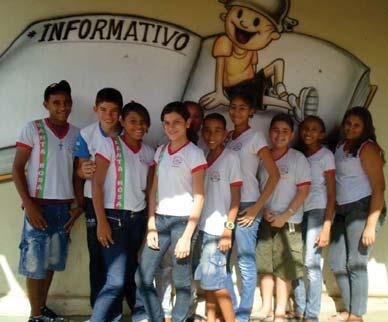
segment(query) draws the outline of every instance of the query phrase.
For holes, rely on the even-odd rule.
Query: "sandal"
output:
[[[339,312],[336,314],[331,316],[328,320],[328,321],[333,322],[343,322],[348,321],[348,319],[343,317],[343,316],[340,314],[345,312]]]

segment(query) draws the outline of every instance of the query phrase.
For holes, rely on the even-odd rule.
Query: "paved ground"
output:
[[[368,304],[369,309],[367,314],[364,318],[364,322],[388,322],[388,298],[370,298]],[[333,314],[334,310],[334,306],[332,300],[323,295],[322,306],[320,320],[322,322],[327,321],[329,317]],[[19,316],[18,317],[12,316],[0,316],[0,322],[27,322],[28,318]],[[78,316],[76,317],[69,317],[71,322],[84,322],[88,320],[88,316],[82,317]],[[122,322],[129,322],[131,321],[129,317],[125,317]],[[287,320],[290,322],[294,322],[297,320]]]

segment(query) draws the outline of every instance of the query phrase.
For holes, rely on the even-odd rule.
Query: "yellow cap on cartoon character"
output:
[[[261,14],[271,21],[276,28],[279,33],[286,31],[291,31],[292,27],[298,23],[295,19],[291,19],[287,17],[290,5],[290,0],[219,0],[219,2],[224,3],[227,8],[234,6],[238,6],[247,8],[255,11]]]

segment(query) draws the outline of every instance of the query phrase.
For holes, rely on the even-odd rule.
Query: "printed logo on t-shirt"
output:
[[[238,142],[238,143],[232,146],[232,150],[235,151],[240,151],[242,147],[242,143],[240,142]]]
[[[179,156],[175,156],[172,161],[173,167],[179,167],[180,165],[181,163],[182,165],[183,159],[183,158]]]
[[[281,165],[277,168],[279,168],[279,171],[282,177],[285,177],[283,178],[287,177],[288,173],[289,173],[289,169],[287,165]]]
[[[220,173],[217,171],[213,171],[210,176],[210,180],[213,182],[219,182],[221,178],[220,177]]]

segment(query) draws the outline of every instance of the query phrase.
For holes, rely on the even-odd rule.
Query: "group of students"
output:
[[[228,133],[226,119],[219,113],[203,114],[201,107],[193,102],[171,102],[162,109],[161,120],[165,134],[156,150],[142,141],[152,123],[146,107],[133,101],[124,105],[120,92],[112,88],[104,88],[97,93],[94,109],[98,121],[80,130],[66,122],[72,109],[71,87],[65,80],[48,86],[44,93],[44,106],[48,112],[48,118],[28,123],[19,136],[13,170],[14,182],[22,200],[25,216],[20,251],[19,272],[27,277],[27,289],[31,307],[30,322],[64,321],[46,306],[47,296],[54,271],[64,271],[70,230],[78,217],[85,211],[90,267],[92,322],[120,321],[124,297],[132,312],[133,321],[187,321],[195,312],[194,279],[200,281],[200,287],[205,292],[207,321],[249,321],[258,275],[263,303],[257,317],[261,321],[285,322],[288,298],[293,287],[298,316],[306,322],[319,321],[322,278],[320,263],[322,248],[330,245],[329,260],[342,294],[345,310],[332,317],[332,321],[361,321],[366,311],[368,288],[367,264],[369,252],[385,216],[384,197],[383,152],[377,143],[370,113],[364,108],[356,107],[347,111],[341,124],[341,135],[334,154],[324,146],[325,125],[319,117],[309,116],[299,125],[297,150],[290,147],[295,135],[294,122],[288,114],[278,114],[273,117],[268,130],[269,146],[263,133],[250,127],[249,120],[255,114],[256,95],[243,91],[230,92],[229,116],[234,128]],[[240,301],[236,296],[232,279],[230,257],[233,246],[237,254],[237,267],[241,278]],[[308,282],[306,291],[303,279],[305,272]]]

